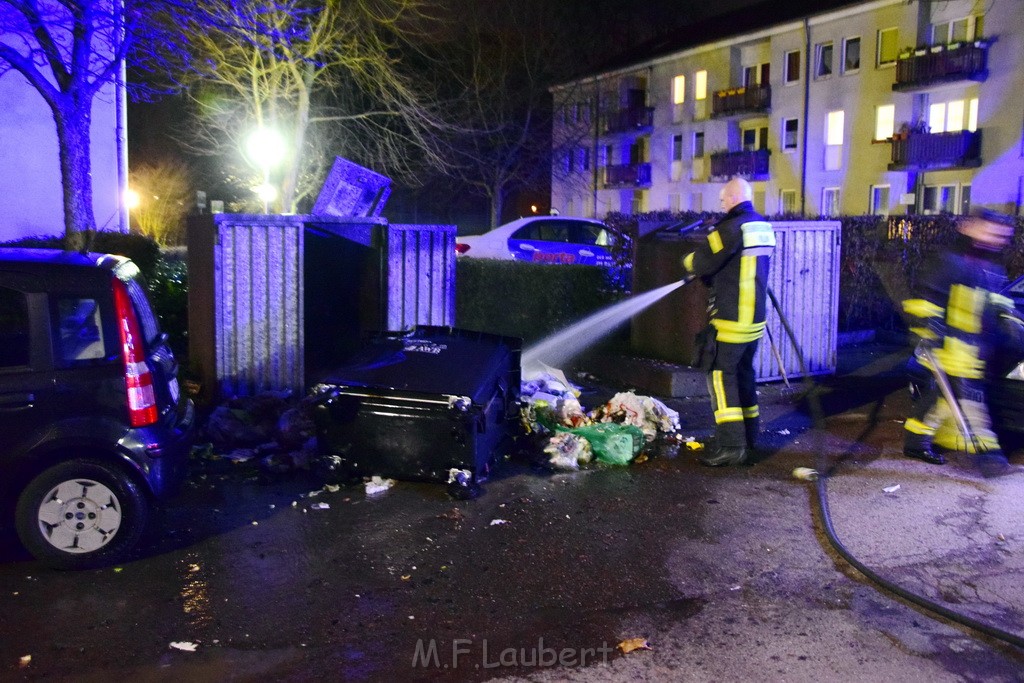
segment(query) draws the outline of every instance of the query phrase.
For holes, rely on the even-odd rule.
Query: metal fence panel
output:
[[[800,360],[802,354],[807,375],[831,374],[836,369],[840,264],[840,221],[795,221],[791,222],[773,222],[777,244],[773,255],[768,286],[773,291],[794,334],[799,352],[788,337],[773,305],[768,304],[766,333],[759,345],[754,364],[756,378],[761,381],[782,379],[784,375],[791,378],[803,375]]]
[[[455,226],[435,225],[387,225],[385,249],[387,256],[386,289],[387,293],[386,320],[388,330],[404,330],[419,325],[454,326],[455,278]]]

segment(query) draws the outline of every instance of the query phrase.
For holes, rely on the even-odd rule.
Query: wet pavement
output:
[[[1024,634],[1024,525],[1019,516],[1024,474],[988,480],[958,459],[941,468],[903,458],[898,451],[907,401],[900,372],[902,349],[872,347],[846,352],[839,376],[821,380],[824,429],[813,429],[800,391],[773,384],[761,387],[767,449],[752,467],[707,469],[679,443],[656,447],[644,463],[553,474],[518,456],[505,462],[475,501],[455,501],[439,485],[403,483],[370,498],[359,485],[309,496],[323,484],[307,473],[269,475],[248,464],[197,463],[186,490],[163,515],[134,562],[78,574],[48,570],[25,558],[12,539],[4,539],[0,569],[0,676],[5,680],[332,680],[363,681],[528,679],[532,680],[1011,681],[1024,679],[1023,651],[913,607],[877,587],[845,562],[828,543],[815,504],[815,485],[792,478],[795,466],[834,467],[826,489],[836,531],[853,554],[886,577],[949,607],[1017,634]],[[680,412],[684,434],[707,437],[710,414],[706,397],[665,400]],[[586,377],[582,404],[590,409],[614,390]],[[625,654],[615,646],[635,637],[650,647]]]

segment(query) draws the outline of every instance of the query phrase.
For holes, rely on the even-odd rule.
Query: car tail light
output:
[[[145,359],[144,343],[139,326],[126,285],[119,280],[114,279],[114,299],[123,359],[125,366],[125,376],[130,424],[134,427],[141,427],[150,425],[157,421],[158,414],[153,383],[153,377]]]
[[[456,243],[455,250],[457,254],[464,254],[470,250],[470,245],[463,243]]]

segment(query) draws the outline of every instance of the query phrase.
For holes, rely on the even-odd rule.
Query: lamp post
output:
[[[269,212],[270,203],[277,199],[277,191],[270,181],[270,175],[271,169],[278,165],[283,159],[285,155],[285,147],[284,142],[280,135],[272,129],[260,127],[253,131],[247,138],[246,145],[249,160],[263,171],[263,183],[253,189],[263,202],[265,214]]]

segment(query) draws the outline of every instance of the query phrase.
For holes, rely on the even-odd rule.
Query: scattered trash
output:
[[[816,481],[820,475],[815,469],[807,467],[797,467],[792,472],[792,476],[797,479],[805,481]]]
[[[605,404],[594,410],[591,415],[596,422],[615,422],[634,426],[640,428],[648,442],[652,441],[659,433],[672,434],[679,431],[679,414],[657,399],[649,396],[639,396],[631,392],[623,392],[615,395]]]
[[[366,495],[371,496],[379,494],[388,490],[394,485],[395,481],[392,479],[382,479],[381,477],[374,475],[365,485],[365,489]]]
[[[335,493],[340,490],[340,486],[338,485],[327,484],[324,486],[324,490],[331,493]]]
[[[691,440],[685,442],[688,450],[693,451],[700,451],[704,449],[704,444],[700,442]]]
[[[790,435],[791,433],[789,429],[782,429],[777,432],[780,435]]]
[[[325,510],[330,508],[330,504],[323,502],[316,502],[311,505],[310,508],[316,510]]]
[[[31,663],[32,657],[31,655],[26,655],[19,658],[19,667],[22,668],[28,667]]]
[[[883,488],[883,491],[890,494],[900,490],[901,487],[899,483],[895,485]]]
[[[474,478],[473,474],[470,470],[464,469],[453,468],[449,470],[449,478],[447,484],[447,493],[453,498],[460,500],[468,500],[473,499],[479,496],[481,492],[481,488]]]
[[[617,647],[625,654],[638,650],[653,650],[645,638],[638,637],[636,638],[630,638],[619,643]]]
[[[494,519],[490,522],[490,526],[508,524],[508,521],[503,519]]]
[[[567,431],[557,433],[549,440],[548,445],[544,448],[544,452],[549,455],[549,462],[552,467],[563,470],[577,470],[580,463],[589,463],[592,459],[592,452],[590,444],[586,439]]]
[[[225,459],[235,463],[243,463],[253,459],[257,454],[255,449],[249,448],[239,448],[221,456]]]
[[[186,641],[175,641],[171,642],[169,646],[174,649],[190,652],[195,652],[197,648],[197,644],[192,642]]]

